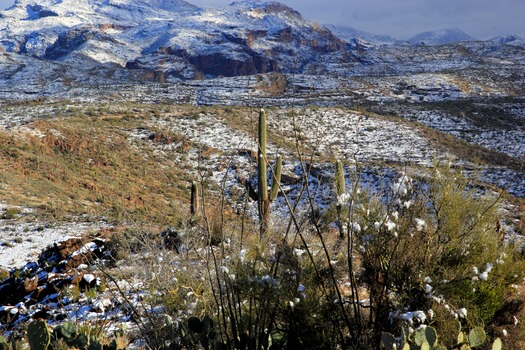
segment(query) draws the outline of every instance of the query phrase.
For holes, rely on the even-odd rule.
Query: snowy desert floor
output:
[[[57,310],[47,313],[50,321],[64,317],[77,320],[105,320],[112,324],[111,331],[125,327],[134,328],[129,307],[148,308],[143,301],[156,296],[145,289],[150,279],[165,273],[199,281],[199,275],[206,267],[199,260],[206,250],[186,250],[208,239],[189,227],[178,227],[177,235],[183,240],[176,245],[186,255],[167,250],[161,255],[147,251],[147,231],[164,245],[172,227],[188,216],[189,186],[193,180],[201,184],[211,210],[208,215],[228,216],[239,227],[256,224],[257,204],[246,197],[246,182],[254,183],[256,175],[256,131],[259,109],[227,106],[199,106],[128,103],[92,103],[63,101],[1,106],[0,133],[3,147],[0,153],[0,164],[4,171],[0,178],[0,266],[5,273],[36,273],[41,278],[47,255],[40,255],[45,248],[63,246],[63,241],[83,243],[70,251],[59,266],[67,266],[73,257],[96,251],[101,260],[79,260],[73,273],[57,269],[53,278],[67,281],[80,280],[87,284],[102,280],[109,250],[107,233],[131,230],[139,236],[144,233],[140,253],[131,259],[145,263],[140,267],[116,261],[112,271],[118,278],[115,284],[107,282],[104,292],[97,294],[60,298],[55,293],[28,307],[24,301],[3,306],[0,312],[18,314],[20,322],[51,307]],[[524,132],[520,125],[511,132],[500,128],[483,131],[470,118],[461,119],[433,110],[410,113],[404,108],[397,118],[390,109],[383,116],[377,109],[318,107],[311,106],[302,108],[265,108],[268,119],[268,157],[271,164],[279,153],[283,158],[283,193],[271,205],[274,228],[284,229],[289,223],[291,206],[296,207],[294,215],[305,223],[309,220],[306,210],[312,198],[320,213],[334,206],[333,183],[336,159],[343,161],[348,189],[357,183],[372,194],[390,189],[403,174],[424,179],[435,164],[444,163],[462,170],[481,193],[506,193],[501,204],[501,225],[507,240],[522,244],[525,175],[519,155],[524,145],[518,141]],[[193,291],[188,288],[180,317],[189,316],[198,303]],[[511,109],[518,118],[522,118],[522,109]],[[300,194],[306,185],[309,197]],[[181,275],[182,268],[191,272]],[[248,220],[239,222],[241,215]]]

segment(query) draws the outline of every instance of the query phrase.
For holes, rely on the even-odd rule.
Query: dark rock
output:
[[[292,185],[296,184],[300,182],[302,178],[294,174],[292,175],[282,174],[281,177],[281,183],[285,185]]]
[[[512,300],[505,303],[502,308],[497,311],[494,316],[494,324],[500,326],[512,324],[516,322],[514,317],[522,312],[524,305],[524,300]]]
[[[5,279],[0,286],[0,294],[2,297],[2,305],[10,305],[14,303],[16,303],[17,299],[18,301],[20,296],[17,295],[18,287],[19,283],[15,278],[11,277],[12,278]]]
[[[166,248],[175,250],[178,254],[180,252],[179,250],[182,243],[180,237],[179,233],[173,228],[172,227],[168,227],[168,228],[161,232],[160,236],[163,238],[163,243]]]
[[[291,27],[287,27],[287,28],[282,29],[278,32],[277,36],[279,41],[285,43],[290,43],[294,40],[292,28]]]
[[[38,262],[27,263],[23,268],[9,272],[10,277],[3,280],[0,284],[0,323],[7,329],[11,329],[21,322],[27,320],[27,308],[39,310],[32,315],[33,318],[48,318],[50,311],[46,304],[59,302],[59,291],[72,284],[78,285],[81,291],[99,287],[100,279],[93,274],[79,273],[76,269],[80,263],[90,263],[98,259],[106,257],[107,253],[106,240],[112,236],[112,230],[101,230],[98,237],[88,240],[83,240],[79,238],[70,238],[46,248],[39,257]],[[55,272],[48,272],[51,268]]]
[[[41,5],[27,5],[26,9],[29,15],[30,20],[31,19],[37,19],[47,17],[57,17],[58,15],[57,13],[48,9],[44,9]]]
[[[242,52],[239,56],[244,58],[243,60],[230,58],[221,52],[211,54],[201,55],[189,58],[189,60],[197,70],[207,75],[218,76],[236,76],[251,75],[259,73],[264,73],[276,71],[280,71],[278,63],[271,59],[253,53],[253,56],[246,54],[242,55]]]
[[[38,310],[31,315],[32,318],[35,319],[48,319],[50,315],[49,310],[50,312],[50,310],[49,306],[45,306],[44,308]]]
[[[44,58],[48,59],[53,60],[59,59],[69,54],[81,46],[94,37],[96,33],[89,27],[81,27],[77,28],[74,28],[66,33],[59,36],[55,43],[48,47],[45,52]]]
[[[39,265],[35,262],[30,262],[28,263],[20,269],[20,273],[23,275],[25,275],[29,273],[34,273],[39,269]]]
[[[82,241],[78,238],[70,238],[55,244],[45,249],[40,255],[38,261],[38,265],[55,265],[59,262],[65,259],[72,253],[77,250],[82,246]]]
[[[78,274],[74,275],[71,280],[70,283],[74,285],[79,285],[81,282],[84,276],[83,272]]]
[[[97,288],[100,284],[100,280],[95,276],[91,274],[83,274],[82,278],[79,284],[79,287],[81,291],[85,291],[85,290]]]

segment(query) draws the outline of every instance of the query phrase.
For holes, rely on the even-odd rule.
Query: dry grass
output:
[[[416,123],[419,131],[423,136],[433,143],[461,159],[467,160],[476,163],[480,162],[487,164],[501,166],[505,166],[515,170],[520,170],[522,166],[520,161],[506,154],[488,149],[484,147],[466,142],[446,133],[442,132],[436,130],[418,123]]]
[[[364,111],[363,113],[373,116],[376,118],[381,118],[403,124],[409,125],[420,133],[424,138],[428,139],[430,143],[446,152],[454,155],[460,159],[472,162],[498,166],[505,166],[515,170],[521,171],[523,168],[523,162],[504,153],[499,152],[462,140],[444,132],[434,129],[419,122],[409,121],[401,117],[380,115],[375,113]]]
[[[118,103],[112,105],[62,102],[54,103],[36,102],[28,106],[9,105],[1,107],[5,114],[20,117],[34,115],[33,121],[23,125],[0,130],[0,198],[9,205],[36,208],[42,215],[59,220],[84,216],[88,219],[101,218],[118,223],[128,222],[155,223],[160,227],[176,224],[189,210],[189,186],[194,177],[190,173],[195,170],[184,160],[191,151],[203,159],[218,154],[219,150],[193,143],[186,137],[161,126],[158,121],[167,120],[171,123],[177,119],[200,114],[212,114],[233,129],[255,134],[254,124],[258,118],[252,109],[240,107],[208,107],[128,104]],[[157,146],[180,144],[176,149],[168,152],[155,152]],[[142,135],[150,135],[139,139],[129,137],[134,130],[142,130]]]
[[[154,155],[147,139],[133,145],[129,139],[129,131],[143,126],[144,122],[154,114],[150,111],[145,112],[117,114],[82,113],[75,116],[58,115],[51,120],[37,120],[13,131],[0,131],[0,184],[0,197],[9,204],[40,208],[44,213],[57,218],[82,215],[103,216],[111,220],[151,220],[160,223],[170,223],[179,216],[180,202],[186,199],[187,178],[179,168],[170,166],[169,160]],[[173,142],[181,136],[163,132],[164,142]],[[152,142],[162,142],[153,138]],[[181,152],[189,150],[186,146]]]

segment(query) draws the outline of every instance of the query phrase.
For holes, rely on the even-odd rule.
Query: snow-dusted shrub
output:
[[[316,273],[316,264],[321,264],[320,260],[312,264],[305,249],[295,248],[283,240],[280,244],[266,244],[259,242],[247,243],[237,258],[223,259],[218,256],[210,275],[215,303],[215,313],[220,331],[220,336],[217,340],[224,348],[255,349],[265,349],[270,347],[276,349],[291,348],[332,349],[336,347],[341,338],[329,336],[340,331],[331,320],[334,310],[337,306],[322,288],[320,283],[324,283]]]
[[[498,194],[482,194],[457,171],[448,166],[436,165],[429,175],[414,180],[404,174],[394,181],[389,190],[379,196],[363,195],[354,195],[348,202],[347,224],[342,226],[352,249],[348,255],[355,257],[348,263],[351,282],[367,289],[366,308],[361,311],[369,317],[364,322],[367,328],[372,330],[371,338],[377,340],[381,331],[401,323],[420,324],[435,323],[438,330],[443,321],[457,319],[468,325],[483,325],[489,323],[497,310],[502,307],[510,286],[522,278],[523,262],[515,257],[512,249],[504,245],[497,230],[497,212]],[[432,317],[404,319],[402,315],[424,314],[419,310],[436,310],[443,309],[447,312],[432,312]],[[359,299],[358,308],[363,303]]]

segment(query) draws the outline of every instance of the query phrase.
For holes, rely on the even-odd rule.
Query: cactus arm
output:
[[[279,185],[281,180],[282,168],[282,156],[278,154],[277,160],[274,171],[273,172],[273,177],[272,184],[269,196],[269,200],[272,201],[277,197],[279,189]]]
[[[264,109],[260,109],[259,119],[258,134],[259,138],[258,157],[258,196],[260,201],[264,201],[267,200],[267,185],[266,154],[266,115]]]

